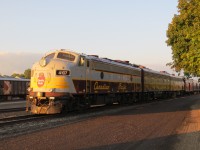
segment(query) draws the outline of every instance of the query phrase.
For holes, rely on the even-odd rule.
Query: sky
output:
[[[167,40],[166,33],[168,26],[177,10],[178,0],[150,0],[152,1],[144,0],[0,0],[0,74],[5,75],[10,75],[14,73],[22,73],[29,68],[47,52],[57,49],[69,49],[80,53],[84,53],[90,55],[98,55],[101,57],[106,57],[112,59],[128,60],[132,63],[136,64],[140,64],[157,71],[165,70],[171,73],[175,72],[165,65],[172,61],[171,48],[164,42]]]

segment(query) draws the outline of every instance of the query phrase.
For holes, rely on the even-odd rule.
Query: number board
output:
[[[56,70],[56,75],[69,75],[70,73],[70,71],[68,70]]]

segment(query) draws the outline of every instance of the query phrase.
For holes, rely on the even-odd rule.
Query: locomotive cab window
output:
[[[57,58],[58,58],[70,61],[74,61],[75,60],[75,56],[71,54],[60,52],[59,52],[57,56]]]
[[[49,59],[49,60],[54,58],[55,53],[52,53],[48,55],[44,58],[48,59]]]

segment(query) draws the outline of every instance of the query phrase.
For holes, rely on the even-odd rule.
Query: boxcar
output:
[[[28,93],[27,89],[28,89],[30,81],[29,79],[12,78],[5,77],[4,79],[4,77],[0,77],[0,99],[12,99],[13,97],[17,97],[26,98],[26,96]]]

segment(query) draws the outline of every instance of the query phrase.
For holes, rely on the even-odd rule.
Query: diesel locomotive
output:
[[[106,58],[100,58],[96,55],[88,55],[61,49],[48,53],[32,66],[31,73],[31,79],[29,91],[29,95],[27,97],[27,108],[30,108],[31,113],[36,114],[52,114],[59,113],[63,111],[69,111],[83,108],[87,108],[93,105],[110,104],[116,103],[123,104],[131,104],[140,101],[147,101],[160,98],[167,98],[180,96],[186,93],[199,92],[199,82],[195,83],[186,79],[168,74],[164,72],[159,72],[148,69],[147,68],[132,64],[127,61],[113,60]]]

